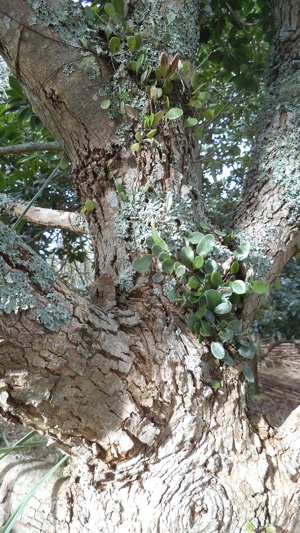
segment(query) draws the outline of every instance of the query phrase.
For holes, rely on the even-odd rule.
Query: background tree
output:
[[[40,430],[72,456],[71,477],[66,497],[72,512],[56,526],[56,530],[87,531],[240,531],[249,520],[259,531],[271,522],[281,531],[296,531],[299,523],[298,489],[299,461],[299,414],[296,410],[277,432],[266,426],[263,433],[250,422],[245,406],[247,383],[253,379],[246,361],[254,356],[255,346],[243,328],[251,321],[260,296],[295,252],[299,239],[298,128],[299,114],[296,60],[299,48],[296,20],[300,10],[296,2],[271,2],[276,24],[266,105],[243,198],[227,224],[214,227],[205,214],[201,199],[202,182],[197,163],[200,139],[203,149],[214,147],[215,129],[209,129],[213,119],[238,102],[241,110],[244,85],[251,85],[262,60],[247,29],[263,33],[270,16],[263,2],[246,3],[230,1],[220,7],[218,2],[179,1],[171,4],[153,1],[114,2],[82,8],[66,1],[36,2],[17,1],[10,5],[1,1],[0,50],[41,120],[70,159],[77,195],[83,208],[94,249],[95,283],[92,289],[93,303],[58,278],[9,226],[1,225],[1,409],[3,414]],[[222,93],[220,81],[208,91],[204,62],[210,34],[194,68],[200,42],[199,26],[212,16],[211,40],[215,43],[212,60],[220,69],[233,97]],[[227,114],[222,123],[238,136],[237,113]],[[62,207],[54,186],[49,188],[53,208]],[[40,141],[43,133],[36,127],[28,132],[31,141]],[[26,168],[26,161],[16,162],[10,153],[5,165]],[[69,191],[63,198],[77,202]],[[31,120],[31,113],[24,112],[23,120]],[[217,147],[227,139],[216,138]],[[61,187],[72,191],[68,181]]]

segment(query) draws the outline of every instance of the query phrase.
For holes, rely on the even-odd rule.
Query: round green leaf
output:
[[[222,277],[218,271],[214,271],[211,275],[211,281],[213,284],[214,285],[218,286],[222,284],[223,282],[223,281]]]
[[[250,251],[250,243],[248,242],[246,242],[239,245],[234,253],[234,257],[238,260],[241,261],[245,260],[248,256]]]
[[[197,244],[201,241],[204,236],[202,233],[198,232],[194,232],[190,234],[187,239],[188,239],[189,242],[193,244]]]
[[[105,4],[104,9],[107,15],[112,18],[115,16],[115,10],[114,6],[110,3],[106,3],[108,4]]]
[[[115,36],[111,38],[109,42],[109,48],[112,53],[115,53],[119,51],[121,44],[120,40],[116,37]],[[108,5],[107,3],[106,5]]]
[[[170,275],[173,273],[174,269],[174,263],[172,259],[170,258],[166,258],[162,263],[161,268],[163,273],[168,274],[166,275]]]
[[[64,170],[69,166],[70,162],[70,161],[67,155],[64,153],[60,162],[60,167],[63,171]]]
[[[196,315],[192,314],[194,315],[189,315],[187,319],[187,325],[189,328],[189,329],[193,331],[196,323],[199,322],[199,318]]]
[[[176,276],[179,277],[183,276],[184,275],[186,271],[186,267],[183,265],[179,264],[176,268]]]
[[[213,328],[212,324],[204,320],[201,320],[201,324],[200,333],[203,337],[210,337],[213,333]]]
[[[131,106],[129,104],[125,104],[124,107],[126,114],[132,118],[136,119],[137,117],[137,113],[135,109]]]
[[[104,110],[109,108],[111,104],[111,103],[110,99],[106,99],[104,100],[100,103],[100,107]]]
[[[89,199],[85,202],[84,206],[85,208],[86,213],[87,212],[91,212],[95,209],[95,205],[93,201]]]
[[[229,328],[225,328],[224,330],[220,331],[218,335],[221,340],[224,341],[228,342],[232,340],[234,336],[234,332]]]
[[[202,221],[200,221],[199,224],[200,228],[206,231],[209,231],[211,229],[206,222]]]
[[[193,127],[197,125],[198,124],[198,120],[196,118],[192,117],[188,117],[185,122],[185,127]]]
[[[232,366],[234,362],[232,357],[231,357],[227,351],[226,349],[225,351],[225,356],[223,360],[225,364],[229,365],[227,366]]]
[[[207,108],[209,109],[204,110],[202,114],[202,116],[208,120],[209,120],[213,118],[215,114],[214,110],[211,108]]]
[[[212,354],[218,359],[224,359],[225,355],[225,351],[224,346],[220,343],[216,341],[213,341],[210,346]]]
[[[236,261],[232,263],[230,268],[230,272],[233,274],[237,273],[239,270],[240,266],[238,261]]]
[[[182,262],[187,266],[190,266],[194,259],[194,253],[193,249],[187,246],[186,246],[182,248],[180,253],[181,255]]]
[[[128,47],[132,53],[133,51],[134,53],[136,45],[136,41],[135,36],[129,36],[127,39],[127,43]]]
[[[274,527],[272,524],[267,524],[269,525],[265,526],[265,530],[270,533],[275,533],[276,531],[275,525]]]
[[[152,280],[156,283],[158,283],[164,280],[164,275],[161,273],[156,273],[152,276]]]
[[[246,522],[248,523],[245,523],[244,527],[245,531],[254,531],[254,527],[252,523],[250,522]]]
[[[199,288],[200,284],[200,283],[197,277],[195,276],[191,276],[191,277],[188,282],[188,286],[192,289],[196,289]]]
[[[228,302],[223,302],[216,306],[213,311],[217,314],[221,315],[226,314],[228,314],[232,309],[232,305],[231,303],[227,301]]]
[[[247,381],[251,383],[254,383],[255,379],[252,371],[249,366],[246,362],[242,362],[242,367],[243,373]]]
[[[196,256],[196,258],[194,260],[192,265],[194,270],[198,270],[199,269],[203,266],[204,262],[204,257],[202,256]]]
[[[133,151],[133,152],[137,152],[140,151],[141,147],[142,146],[138,143],[133,143],[131,146],[131,147]]]
[[[173,108],[169,109],[165,116],[166,118],[170,120],[174,120],[180,118],[183,114],[183,110],[179,108]]]
[[[161,255],[162,250],[160,246],[156,244],[154,244],[151,249],[152,249],[152,253],[155,257],[159,257],[160,253]]]
[[[167,14],[167,20],[168,24],[170,24],[175,20],[176,16],[174,12],[171,12]]]
[[[151,266],[152,260],[152,254],[145,254],[143,257],[135,259],[132,264],[133,269],[139,272],[142,272],[147,270]]]
[[[168,45],[171,41],[172,37],[170,33],[165,33],[162,38],[163,44]]]
[[[232,289],[233,292],[237,294],[245,294],[247,291],[247,286],[245,282],[241,280],[234,280],[230,285]]]
[[[210,93],[206,91],[202,92],[201,91],[198,95],[198,99],[202,101],[208,100],[210,97]]]
[[[197,246],[196,251],[198,255],[200,255],[205,256],[209,254],[213,248],[215,244],[215,237],[211,234],[206,234],[201,240]]]
[[[175,302],[181,299],[181,297],[179,293],[174,289],[170,289],[167,294],[168,299],[172,302]]]
[[[209,310],[208,309],[205,313],[204,317],[208,322],[213,323],[215,322],[215,317],[214,313],[213,313]]]
[[[217,270],[218,266],[217,262],[213,259],[208,259],[205,263],[205,270],[207,274],[211,274],[215,271]],[[208,279],[210,279],[210,276],[208,276]]]
[[[88,19],[92,22],[94,21],[95,17],[95,12],[90,8],[92,7],[86,6],[84,9],[84,11]]]
[[[233,334],[238,334],[242,332],[243,326],[242,321],[238,320],[233,320],[229,322],[228,327],[235,333]]]
[[[170,255],[166,252],[161,252],[158,257],[161,262],[162,262],[166,259],[170,259]]]
[[[251,286],[253,291],[257,294],[260,295],[262,295],[266,293],[268,289],[268,287],[266,283],[262,281],[254,281]]]
[[[213,310],[220,304],[221,304],[222,299],[220,294],[214,289],[210,289],[205,292],[205,295],[208,309]]]
[[[213,380],[211,383],[212,388],[216,389],[216,390],[220,388],[221,386],[220,382],[216,380]]]
[[[240,346],[238,349],[239,354],[243,357],[247,359],[252,360],[254,357],[257,350],[257,344],[251,341],[247,342],[248,341],[244,341],[242,345],[242,342]]]

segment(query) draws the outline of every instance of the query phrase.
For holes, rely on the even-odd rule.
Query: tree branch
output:
[[[51,142],[44,142],[28,143],[24,143],[13,145],[0,147],[0,157],[5,155],[16,154],[29,153],[37,151],[55,151],[62,150],[63,148],[62,144],[55,141]]]
[[[0,0],[0,52],[16,77],[25,89],[29,100],[43,123],[57,141],[64,144],[64,150],[74,165],[78,160],[78,154],[83,151],[97,149],[107,143],[107,139],[113,139],[115,135],[115,122],[109,118],[106,111],[102,110],[95,96],[110,78],[112,73],[106,58],[96,57],[80,45],[79,38],[84,29],[78,8],[73,2],[67,2],[70,15],[75,12],[74,25],[67,29],[64,23],[64,12],[61,2],[49,1],[46,8],[40,9],[38,5],[31,5],[21,0],[16,0],[12,5],[3,0]],[[61,23],[49,26],[48,19],[52,17],[54,12],[58,20],[61,18]],[[35,25],[30,25],[27,21],[35,19]],[[47,48],[47,61],[45,61],[45,48]],[[84,88],[79,91],[77,87]]]
[[[32,223],[48,227],[54,227],[80,234],[86,234],[88,231],[86,221],[82,219],[79,213],[42,208],[34,206],[28,210],[24,217],[25,220]],[[26,207],[26,204],[22,202],[15,202],[6,195],[0,195],[1,199],[1,205],[0,209],[7,214],[11,214],[12,213],[19,217],[23,213]],[[5,202],[3,199],[4,196]]]

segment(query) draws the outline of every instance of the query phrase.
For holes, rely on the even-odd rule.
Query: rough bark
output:
[[[208,345],[200,345],[187,331],[182,313],[161,296],[154,294],[150,276],[135,276],[130,293],[121,292],[117,283],[131,253],[128,242],[117,242],[115,221],[121,204],[108,173],[121,178],[128,194],[147,182],[153,187],[193,198],[194,212],[202,209],[193,172],[194,146],[178,121],[178,126],[167,125],[160,131],[157,150],[144,149],[134,158],[126,145],[119,149],[115,143],[117,121],[108,119],[107,114],[92,97],[111,75],[105,57],[96,58],[100,75],[93,81],[78,67],[69,77],[64,66],[81,64],[82,51],[77,38],[81,30],[80,23],[66,35],[60,20],[47,26],[42,10],[35,14],[30,3],[19,0],[9,4],[0,0],[0,50],[23,85],[36,110],[57,141],[62,142],[73,164],[76,188],[83,202],[91,198],[95,207],[87,216],[95,251],[97,280],[96,305],[54,277],[42,262],[8,228],[0,227],[0,264],[4,304],[11,305],[11,313],[1,313],[0,371],[1,375],[0,408],[5,416],[37,428],[72,456],[69,484],[62,489],[67,507],[65,521],[48,528],[58,532],[100,531],[111,532],[239,532],[248,519],[259,529],[271,521],[282,532],[299,532],[299,409],[275,432],[262,420],[255,428],[247,415],[246,390],[238,364],[227,370],[209,355]],[[292,156],[298,132],[299,104],[288,122],[285,110],[279,123],[273,87],[282,87],[283,81],[277,78],[270,89],[274,103],[259,141],[260,166],[256,166],[243,203],[232,219],[235,228],[252,237],[261,235],[257,245],[259,273],[269,281],[294,252],[298,232],[295,195],[289,195],[284,181],[278,182],[278,153]],[[299,158],[289,161],[293,191],[299,169]],[[298,37],[297,29],[290,26],[294,54]],[[221,381],[222,389],[216,392],[212,387],[212,378]],[[50,1],[50,14],[65,3]],[[42,530],[33,516],[29,531]],[[287,2],[281,8],[298,10],[296,4]],[[275,46],[282,46],[280,32],[276,35]],[[133,2],[134,8],[143,7],[143,2]],[[186,2],[176,2],[180,11]],[[286,91],[279,102],[286,102]],[[294,95],[287,103],[292,107]]]

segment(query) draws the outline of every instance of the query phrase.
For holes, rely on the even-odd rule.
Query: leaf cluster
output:
[[[167,244],[161,237],[153,225],[152,230],[152,236],[147,242],[150,252],[134,260],[132,266],[138,272],[144,272],[153,266],[157,271],[152,278],[154,283],[158,284],[170,279],[176,281],[166,294],[171,302],[188,311],[187,324],[190,330],[197,336],[200,343],[205,339],[209,339],[213,356],[230,366],[234,361],[229,352],[236,354],[242,359],[242,371],[249,382],[255,381],[251,370],[246,361],[254,358],[258,346],[253,342],[249,333],[244,330],[243,324],[239,317],[243,306],[244,299],[252,292],[261,295],[266,294],[267,286],[263,281],[254,281],[249,276],[244,282],[242,264],[248,257],[250,250],[250,245],[247,241],[237,245],[231,231],[225,228],[220,231],[213,228],[203,222],[199,222],[199,231],[193,232],[184,239],[183,247],[176,253],[171,253]],[[225,265],[217,261],[219,246],[228,248],[230,255],[230,262]]]

